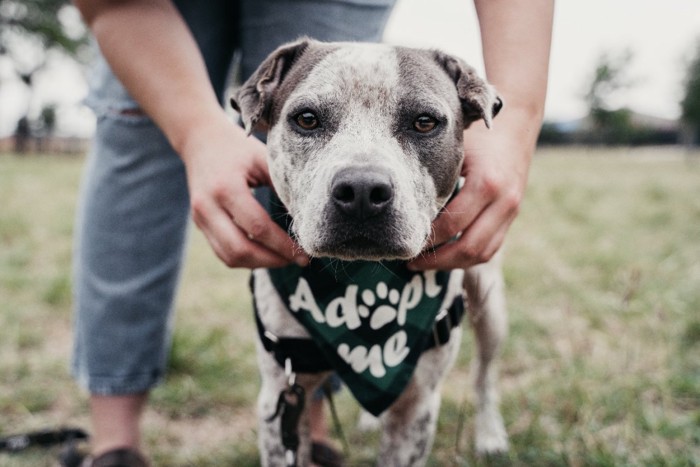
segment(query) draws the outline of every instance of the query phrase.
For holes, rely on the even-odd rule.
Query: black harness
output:
[[[256,306],[254,304],[254,310],[256,325],[260,339],[266,351],[272,354],[280,366],[285,367],[286,362],[290,361],[294,372],[301,373],[317,373],[334,370],[333,367],[313,340],[309,338],[287,337],[279,337],[266,330],[261,320]],[[449,341],[452,329],[460,325],[464,315],[465,307],[460,305],[450,307],[436,316],[431,337],[426,344],[422,352],[444,345]],[[253,285],[253,279],[251,275],[251,290]],[[455,298],[461,301],[460,297]]]
[[[289,337],[277,336],[265,328],[260,317],[256,301],[253,300],[255,319],[259,337],[264,349],[272,355],[288,377],[287,387],[280,392],[275,412],[267,419],[268,423],[279,418],[282,443],[285,449],[286,465],[290,467],[296,467],[297,463],[296,455],[299,444],[298,423],[304,407],[305,394],[303,389],[296,381],[296,373],[318,373],[337,370],[341,377],[348,376],[348,372],[335,367],[332,360],[337,354],[330,354],[312,338]],[[427,350],[444,345],[449,342],[452,330],[461,324],[465,309],[463,297],[459,293],[454,299],[451,305],[435,313],[425,314],[418,327],[412,327],[421,331],[410,353],[414,367],[418,358]],[[284,230],[289,231],[291,218],[277,198],[272,203],[269,197],[263,196],[260,200]],[[298,310],[291,303],[290,288],[280,287],[280,282],[285,283],[294,279],[299,271],[286,271],[280,274],[278,270],[277,281],[271,277],[276,290],[289,309]],[[384,385],[376,392],[370,412],[375,413],[372,409],[379,410],[397,396],[395,383],[389,393]],[[322,290],[335,290],[333,281],[325,273],[320,276],[308,276],[309,281],[305,283]],[[394,276],[404,278],[408,281],[414,276],[404,277],[406,270],[400,274],[393,270]],[[347,380],[348,386],[352,391],[358,387],[351,384],[351,380]],[[254,290],[254,276],[251,274],[250,287]],[[297,292],[302,280],[297,278],[296,288]],[[449,287],[447,282],[437,282],[443,287]],[[261,190],[256,190],[256,196],[262,196]],[[301,323],[313,334],[307,323]],[[369,307],[375,302],[373,297],[371,303],[365,302]],[[367,409],[360,396],[359,402]],[[438,297],[438,290],[432,298]],[[398,300],[390,302],[395,306]],[[408,374],[402,371],[401,376]],[[311,302],[316,294],[312,294]]]
[[[271,422],[279,417],[281,439],[285,452],[286,467],[297,467],[297,450],[300,442],[298,430],[299,420],[304,409],[305,391],[296,381],[296,373],[319,373],[333,370],[333,367],[314,340],[310,338],[286,337],[279,337],[266,330],[261,320],[256,306],[254,305],[256,325],[260,339],[266,351],[272,354],[280,366],[284,368],[289,379],[286,389],[281,390],[275,412],[265,420]],[[461,297],[456,297],[454,302],[460,302],[437,314],[430,338],[426,343],[421,353],[433,348],[441,346],[449,342],[452,329],[460,325],[464,314],[464,305]],[[253,279],[251,275],[251,289],[253,284]]]

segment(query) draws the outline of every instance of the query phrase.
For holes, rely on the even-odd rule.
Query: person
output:
[[[304,34],[322,40],[379,40],[395,0],[213,0],[208,2],[155,0],[75,0],[76,4],[100,46],[88,101],[99,119],[83,182],[76,228],[75,269],[75,341],[73,372],[79,383],[90,391],[93,465],[147,465],[141,450],[139,425],[149,390],[162,379],[166,366],[169,320],[189,215],[206,237],[216,255],[230,268],[278,267],[294,262],[304,267],[310,260],[252,197],[251,188],[269,185],[265,145],[234,124],[220,106],[234,49],[241,51],[241,76],[249,76],[261,60],[278,45]],[[409,263],[415,270],[465,267],[489,260],[498,250],[524,194],[529,164],[543,116],[554,0],[474,0],[480,26],[487,77],[507,104],[491,131],[474,124],[465,139],[464,187],[434,223],[436,246],[461,232],[459,239]]]

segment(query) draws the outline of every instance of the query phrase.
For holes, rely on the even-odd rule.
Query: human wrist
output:
[[[491,128],[487,128],[482,122],[475,123],[465,131],[465,146],[469,147],[474,145],[478,147],[481,141],[498,140],[502,143],[510,142],[517,145],[531,153],[535,146],[542,122],[542,111],[535,105],[513,105],[504,98],[504,108],[493,121]]]
[[[541,127],[543,118],[543,109],[539,106],[535,104],[525,103],[513,105],[508,110],[504,109],[501,122],[501,127],[508,132],[525,146],[534,150]]]
[[[169,140],[174,149],[180,156],[186,164],[190,163],[192,159],[201,153],[201,148],[214,139],[216,135],[238,130],[243,134],[245,133],[235,125],[218,105],[215,109],[202,109],[198,112],[192,113],[185,119],[179,121],[177,125],[173,125],[171,131],[166,131]]]

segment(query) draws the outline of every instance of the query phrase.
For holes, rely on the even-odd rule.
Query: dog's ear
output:
[[[435,59],[445,71],[455,84],[461,104],[465,130],[473,122],[482,118],[486,126],[490,128],[494,117],[498,114],[504,103],[496,93],[495,88],[478,76],[475,70],[461,59],[439,51],[434,51]]]
[[[303,54],[308,47],[310,42],[306,37],[297,41],[280,46],[265,59],[253,74],[234,94],[230,101],[233,108],[240,113],[245,129],[248,134],[255,130],[266,130],[270,123],[270,111],[274,92],[280,85],[296,60]]]

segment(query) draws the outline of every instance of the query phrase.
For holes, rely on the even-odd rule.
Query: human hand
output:
[[[466,178],[464,185],[457,195],[448,203],[433,224],[432,245],[440,245],[432,252],[425,252],[418,258],[409,263],[409,268],[417,270],[432,269],[446,270],[458,268],[466,268],[489,260],[500,248],[509,227],[517,215],[526,186],[528,170],[539,126],[538,120],[524,117],[506,108],[494,122],[491,130],[486,129],[482,122],[477,122],[464,133],[464,161],[461,175]],[[455,240],[444,244],[457,235],[461,235]]]
[[[287,233],[274,222],[252,194],[251,188],[270,184],[265,145],[253,137],[247,137],[244,131],[226,119],[226,117],[193,130],[180,152],[186,166],[193,220],[204,234],[217,256],[229,267],[280,267],[293,262],[303,266],[308,264],[308,258]]]

